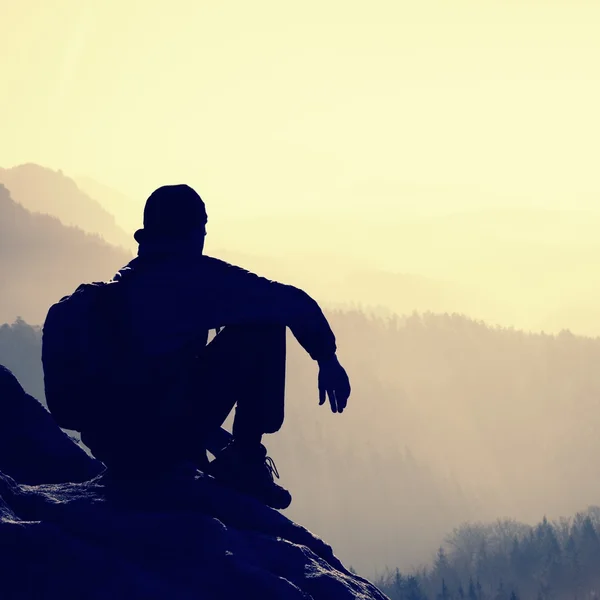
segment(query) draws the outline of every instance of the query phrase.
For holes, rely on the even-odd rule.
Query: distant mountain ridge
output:
[[[57,217],[65,225],[78,227],[89,233],[94,233],[99,235],[111,244],[131,249],[134,244],[131,233],[126,233],[117,223],[115,217],[106,210],[99,201],[91,197],[79,187],[76,182],[59,171],[55,171],[32,163],[28,163],[7,169],[0,168],[0,181],[10,192],[13,199],[28,210]]]
[[[132,235],[134,231],[142,226],[143,202],[137,203],[130,197],[111,187],[99,182],[92,178],[87,176],[78,176],[73,178],[80,189],[96,200],[108,211],[113,215],[118,225],[130,235]]]
[[[87,234],[80,229],[63,225],[56,217],[32,213],[14,200],[6,187],[0,184],[0,322],[11,322],[18,315],[32,323],[42,323],[50,305],[75,289],[80,283],[91,280],[110,279],[121,266],[130,261],[133,255],[124,249],[108,244],[98,235]]]
[[[600,273],[600,245],[596,233],[600,227],[600,211],[545,209],[525,206],[456,212],[426,217],[401,213],[396,220],[368,218],[360,223],[329,216],[256,215],[248,218],[225,211],[212,218],[205,252],[242,265],[258,273],[304,288],[321,302],[338,307],[369,307],[381,312],[408,314],[414,311],[457,312],[494,324],[510,324],[525,330],[558,332],[566,327],[579,334],[600,335],[600,292],[595,282]],[[84,176],[74,179],[36,165],[24,165],[0,172],[0,178],[26,183],[25,200],[11,195],[31,210],[42,210],[112,241],[116,239],[133,251],[135,244],[131,233],[142,224],[143,204],[104,184]],[[129,232],[110,237],[84,206],[94,206],[114,223],[122,224]],[[80,223],[67,206],[69,202],[85,213]],[[209,215],[214,204],[207,202]],[[31,196],[36,185],[39,192]]]

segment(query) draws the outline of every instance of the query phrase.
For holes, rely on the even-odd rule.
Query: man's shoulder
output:
[[[240,267],[221,259],[207,255],[202,255],[202,264],[207,270],[211,270],[217,272],[243,272],[250,273],[245,268]]]
[[[250,279],[259,277],[245,269],[218,258],[204,254],[193,256],[174,256],[165,261],[155,262],[135,259],[120,270],[115,279],[123,281],[139,279],[135,275],[142,275],[141,280],[153,279],[156,275],[161,278],[178,279],[207,280],[217,282],[247,284]]]
[[[226,261],[212,256],[203,254],[200,258],[200,263],[209,267],[214,267],[216,268],[225,267],[229,265]]]

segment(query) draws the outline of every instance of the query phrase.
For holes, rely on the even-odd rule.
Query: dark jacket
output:
[[[278,283],[204,254],[192,244],[141,244],[136,258],[119,273],[118,277],[132,275],[127,295],[131,310],[131,324],[134,338],[147,355],[169,354],[192,342],[206,343],[209,330],[229,325],[272,323],[288,326],[298,341],[314,360],[321,360],[332,356],[336,351],[335,337],[320,307],[307,293],[295,287]]]

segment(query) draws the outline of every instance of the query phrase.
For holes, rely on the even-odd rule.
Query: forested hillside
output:
[[[21,319],[17,319],[14,323],[0,325],[0,364],[10,369],[18,379],[28,393],[40,400],[44,400],[43,378],[41,367],[41,340],[42,332],[41,327],[29,325]]]
[[[510,517],[533,523],[545,514],[553,519],[598,502],[600,490],[596,459],[600,446],[594,423],[600,418],[600,341],[564,333],[556,336],[523,333],[512,329],[494,328],[458,315],[417,315],[387,319],[373,318],[358,312],[330,314],[339,341],[340,357],[354,380],[350,408],[341,416],[317,412],[315,384],[316,368],[295,348],[289,373],[290,398],[286,434],[274,437],[272,447],[285,446],[282,463],[292,462],[291,473],[305,484],[295,486],[318,519],[328,540],[347,535],[338,512],[349,503],[352,507],[352,522],[365,530],[356,540],[351,561],[361,568],[373,569],[382,564],[405,567],[427,559],[434,539],[463,520]],[[406,447],[417,461],[447,482],[437,495],[394,476],[406,468]],[[316,448],[318,467],[304,459],[305,447]],[[327,475],[314,484],[320,495],[315,498],[310,479],[327,467]],[[293,422],[305,438],[293,444]],[[335,459],[327,450],[319,452],[322,447],[338,449]]]
[[[600,507],[591,507],[572,518],[564,518],[551,522],[545,518],[534,527],[511,520],[499,520],[493,523],[466,524],[454,530],[439,549],[432,566],[410,573],[402,573],[398,568],[381,575],[378,584],[394,600],[535,600],[571,600],[575,598],[598,598],[600,591]]]

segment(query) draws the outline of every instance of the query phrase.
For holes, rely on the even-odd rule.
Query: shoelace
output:
[[[271,457],[267,456],[265,460],[266,465],[272,477],[274,475],[277,479],[281,478],[276,467],[275,463]]]

